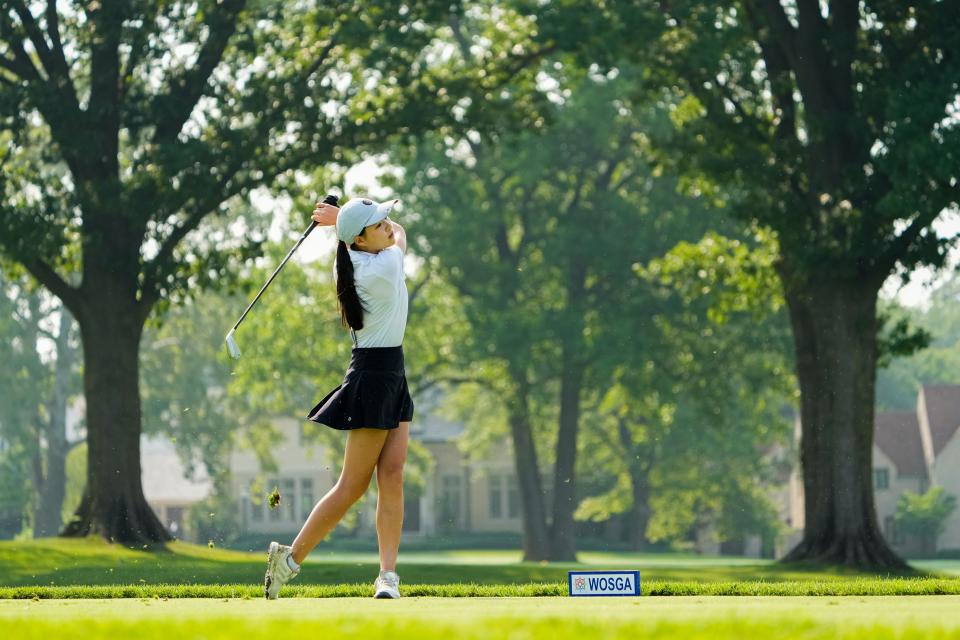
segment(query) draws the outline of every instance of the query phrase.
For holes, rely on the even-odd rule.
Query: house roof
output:
[[[926,476],[927,472],[924,458],[918,418],[915,412],[884,412],[875,414],[874,443],[896,466],[898,475],[915,476]]]
[[[940,454],[944,448],[960,427],[960,385],[924,385],[922,389],[931,439],[935,456]]]

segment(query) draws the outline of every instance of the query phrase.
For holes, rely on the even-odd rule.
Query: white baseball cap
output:
[[[366,227],[382,220],[387,217],[399,200],[395,199],[384,203],[379,203],[367,198],[352,198],[341,207],[336,222],[337,238],[349,245],[362,231]]]

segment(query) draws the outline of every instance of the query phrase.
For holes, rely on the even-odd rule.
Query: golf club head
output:
[[[233,336],[235,330],[231,330],[226,337],[226,343],[231,356],[235,359],[240,359],[241,352]]]

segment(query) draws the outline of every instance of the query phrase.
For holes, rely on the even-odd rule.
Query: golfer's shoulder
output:
[[[371,285],[377,281],[385,281],[394,284],[398,278],[403,278],[403,253],[393,247],[375,254],[368,254],[362,265],[357,265],[356,276],[358,281]]]
[[[402,271],[404,253],[397,245],[393,245],[379,252],[372,258],[371,263],[381,270],[388,272],[393,272],[399,269]]]

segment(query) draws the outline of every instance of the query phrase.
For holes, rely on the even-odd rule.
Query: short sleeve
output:
[[[394,283],[403,278],[403,253],[400,248],[394,245],[376,254],[370,261],[368,266],[370,275],[378,277],[391,283]]]

